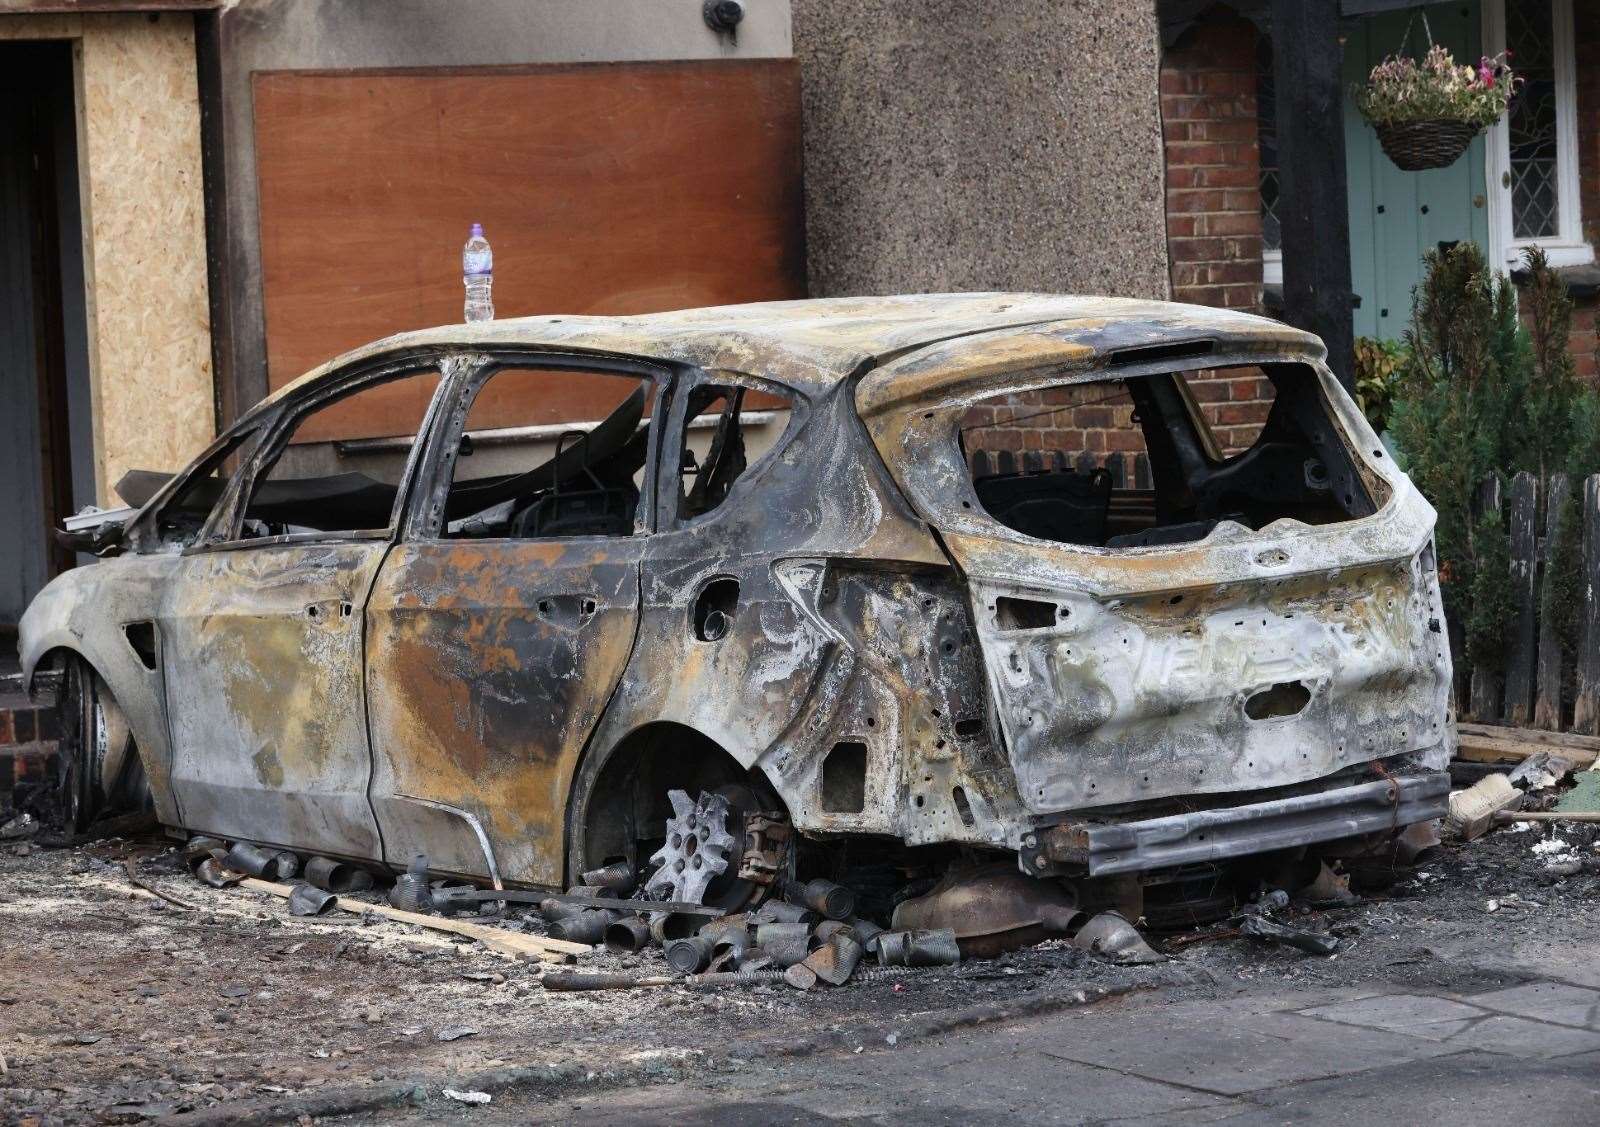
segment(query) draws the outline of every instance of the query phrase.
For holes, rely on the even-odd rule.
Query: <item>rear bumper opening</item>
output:
[[[1042,875],[1085,866],[1089,876],[1108,876],[1236,857],[1363,835],[1444,817],[1451,784],[1446,770],[1412,772],[1383,779],[1256,803],[1125,822],[1070,821],[1042,829],[1026,838],[1020,855],[1023,870]]]

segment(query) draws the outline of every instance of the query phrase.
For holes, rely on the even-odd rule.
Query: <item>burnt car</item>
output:
[[[78,823],[145,800],[168,828],[399,867],[421,852],[435,871],[526,886],[560,886],[605,863],[660,864],[667,893],[732,901],[795,867],[903,888],[907,876],[996,859],[1083,892],[1106,878],[1206,897],[1235,869],[1371,852],[1446,809],[1451,668],[1431,545],[1434,515],[1329,371],[1318,339],[1265,318],[1161,302],[1040,295],[968,294],[795,301],[622,317],[534,317],[400,334],[335,360],[271,395],[177,475],[131,474],[118,487],[131,508],[73,536],[105,559],[64,573],[39,594],[20,625],[24,676],[59,669],[65,730],[61,788]]]

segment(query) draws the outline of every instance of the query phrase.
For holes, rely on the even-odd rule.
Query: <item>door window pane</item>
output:
[[[1551,0],[1506,0],[1506,41],[1512,67],[1526,82],[1509,107],[1507,118],[1513,236],[1518,239],[1552,237],[1559,234],[1557,94]]]
[[[354,390],[325,401],[297,417],[286,435],[279,435],[276,453],[257,475],[239,535],[245,539],[292,534],[384,531],[389,528],[410,451],[441,379],[437,369],[429,367],[364,383]],[[343,421],[366,420],[368,433],[381,434],[382,438],[348,442],[335,436],[344,433]]]
[[[644,527],[642,506],[653,397],[652,381],[633,374],[509,367],[493,371],[474,397],[456,453],[445,513],[447,537],[541,539],[581,536],[629,536]]]

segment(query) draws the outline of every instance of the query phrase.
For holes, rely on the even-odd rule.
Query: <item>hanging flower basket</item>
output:
[[[1430,48],[1420,61],[1404,54],[1406,39],[1402,39],[1400,51],[1373,67],[1366,84],[1351,89],[1358,111],[1374,127],[1384,152],[1401,170],[1414,171],[1447,167],[1460,158],[1476,135],[1503,117],[1520,81],[1507,66],[1506,55],[1481,58],[1476,66],[1457,64],[1447,48],[1432,43],[1429,31]]]
[[[1483,127],[1471,123],[1447,119],[1420,120],[1373,123],[1381,148],[1394,164],[1403,171],[1418,171],[1447,167],[1460,158]]]

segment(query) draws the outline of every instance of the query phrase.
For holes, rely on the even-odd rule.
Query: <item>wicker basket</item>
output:
[[[1383,151],[1403,171],[1418,171],[1447,167],[1459,159],[1482,128],[1478,125],[1456,120],[1432,119],[1374,125]]]

